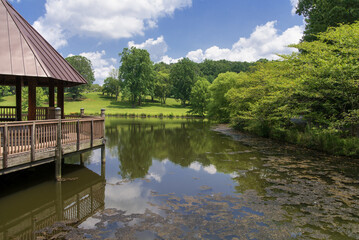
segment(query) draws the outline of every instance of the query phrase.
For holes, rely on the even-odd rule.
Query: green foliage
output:
[[[230,72],[226,73],[222,73],[217,77],[209,88],[211,96],[211,100],[208,107],[208,114],[211,118],[225,122],[229,121],[230,114],[229,107],[229,103],[225,95],[236,83],[241,74]]]
[[[353,145],[356,141],[353,137],[358,136],[359,124],[359,37],[359,22],[351,25],[342,25],[336,28],[329,28],[327,32],[318,34],[318,40],[311,42],[304,42],[292,46],[301,51],[288,56],[283,56],[283,61],[258,62],[251,72],[237,74],[233,73],[220,74],[210,87],[211,95],[211,101],[209,109],[209,116],[224,121],[231,120],[235,127],[255,133],[259,135],[288,141],[310,147],[327,151],[331,153],[351,155],[359,153],[359,147]]]
[[[71,96],[73,100],[79,99],[82,95],[82,94],[85,90],[90,88],[95,79],[94,76],[94,72],[92,66],[91,61],[85,57],[77,55],[75,56],[67,57],[66,59],[70,65],[80,73],[82,77],[86,79],[88,83],[87,85],[82,85],[74,87],[68,88],[67,87],[67,91]]]
[[[165,104],[166,103],[166,99],[170,96],[172,88],[172,86],[170,80],[170,74],[165,72],[160,71],[156,73],[155,78],[155,84],[154,95],[160,99],[161,104]]]
[[[359,95],[358,88],[359,70],[358,66],[359,60],[359,22],[351,25],[346,25],[336,28],[331,28],[326,32],[318,35],[318,40],[310,43],[304,42],[295,46],[304,53],[286,57],[289,62],[295,65],[298,73],[297,77],[300,83],[292,99],[298,103],[297,107],[306,117],[306,119],[316,125],[323,126],[329,126],[334,122],[343,118],[343,114],[359,108]]]
[[[121,90],[123,97],[128,97],[133,104],[134,105],[138,100],[138,105],[141,105],[142,97],[146,95],[152,95],[154,90],[154,77],[153,64],[147,51],[148,50],[140,49],[133,47],[131,49],[125,48],[122,53],[118,54],[122,57],[121,58],[120,77],[123,81]]]
[[[120,91],[120,81],[118,79],[111,77],[109,77],[104,80],[104,84],[102,90],[102,92],[107,94],[111,96],[114,96],[117,101]]]
[[[313,41],[317,39],[316,36],[318,33],[326,31],[328,27],[335,27],[341,24],[348,24],[353,23],[359,19],[359,1],[355,0],[299,0],[297,10],[297,14],[305,16],[306,24],[305,36],[304,34],[303,40],[308,41]]]
[[[46,97],[44,93],[44,89],[40,87],[37,87],[36,90],[36,106],[42,106],[42,105],[47,98]],[[22,110],[27,110],[28,106],[28,87],[23,87],[22,90]]]
[[[191,93],[190,99],[191,107],[190,113],[195,114],[197,114],[201,116],[204,116],[207,110],[209,101],[210,101],[210,94],[209,89],[210,83],[204,78],[199,78],[192,88]]]
[[[98,84],[92,84],[89,89],[89,92],[102,92],[102,87]]]
[[[191,91],[194,84],[198,75],[198,71],[199,71],[196,64],[192,61],[187,58],[184,58],[177,63],[173,65],[170,71],[170,79],[173,85],[173,89],[174,97],[179,100],[180,100],[183,106],[187,105],[186,104],[186,100],[187,102],[190,98]]]
[[[201,63],[198,64],[199,68],[205,77],[212,83],[214,80],[220,73],[233,72],[239,73],[240,72],[244,72],[248,71],[250,67],[254,65],[253,63],[243,62],[233,62],[225,60],[221,60],[217,61],[207,59]]]
[[[0,86],[0,97],[2,97],[7,96],[11,94],[11,88],[8,86]]]

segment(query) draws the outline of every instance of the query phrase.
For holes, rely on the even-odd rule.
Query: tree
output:
[[[36,106],[40,106],[42,105],[46,98],[45,94],[44,93],[44,89],[41,87],[36,87]],[[28,87],[23,87],[22,90],[22,100],[23,98],[22,104],[22,108],[23,110],[27,110],[28,106]]]
[[[359,19],[359,0],[299,0],[296,13],[305,17],[306,24],[306,28],[304,34],[303,41],[313,41],[317,39],[316,34],[326,31],[328,27],[335,27],[341,24],[353,23]]]
[[[190,99],[190,96],[192,88],[198,75],[199,69],[198,69],[196,64],[192,61],[187,58],[184,58],[177,63],[172,66],[170,73],[170,79],[172,83],[173,87],[173,91],[175,99],[180,100],[182,105],[185,106],[187,101]]]
[[[138,100],[138,105],[141,105],[142,99],[143,96],[151,94],[151,90],[153,90],[154,81],[154,77],[153,64],[151,60],[148,52],[144,49],[138,49],[134,47],[129,48],[124,48],[122,53],[119,54],[121,57],[120,78],[123,80],[122,87],[121,91],[124,97],[128,97],[133,104],[134,105]]]
[[[230,112],[228,106],[229,103],[225,97],[225,95],[231,88],[235,86],[236,82],[239,77],[239,74],[231,72],[225,73],[220,73],[209,88],[211,95],[211,100],[209,106],[209,112],[208,112],[210,117],[225,122],[229,122]]]
[[[191,107],[190,113],[197,114],[201,116],[204,116],[207,110],[208,104],[210,100],[210,95],[209,88],[210,84],[207,80],[206,78],[199,78],[192,88],[191,93],[190,99]]]
[[[76,56],[67,57],[66,59],[71,66],[75,69],[87,80],[88,84],[86,85],[82,85],[74,87],[68,88],[67,90],[70,94],[73,100],[77,99],[81,97],[83,92],[91,86],[95,79],[94,76],[94,72],[92,66],[91,61],[85,57],[76,55]]]
[[[110,95],[111,96],[115,96],[116,100],[117,101],[120,91],[120,87],[121,83],[119,79],[119,71],[115,69],[113,69],[109,74],[110,76],[104,80],[104,84],[102,90],[103,93],[106,93]]]
[[[160,71],[156,73],[155,82],[155,88],[154,93],[156,97],[160,98],[161,104],[165,104],[166,102],[167,97],[170,95],[172,87],[170,81],[170,74],[165,72]]]

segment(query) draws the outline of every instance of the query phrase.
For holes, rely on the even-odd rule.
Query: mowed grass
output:
[[[146,99],[141,106],[132,107],[132,104],[127,101],[123,101],[119,98],[117,102],[115,98],[104,96],[100,93],[88,93],[84,94],[84,98],[78,101],[72,101],[69,97],[65,96],[65,114],[79,113],[81,108],[85,109],[85,115],[99,114],[102,108],[106,108],[106,114],[111,115],[125,115],[134,114],[139,115],[144,114],[153,116],[162,114],[165,116],[173,115],[174,116],[180,116],[187,115],[188,107],[185,108],[181,106],[180,102],[176,101],[177,100],[171,98],[167,99],[166,104],[162,105],[160,103],[156,98],[154,102],[149,101],[151,99]],[[0,101],[0,106],[16,106],[15,96],[5,96]],[[46,106],[47,104],[42,105]]]

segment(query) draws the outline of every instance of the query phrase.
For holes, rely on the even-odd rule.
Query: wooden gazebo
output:
[[[5,0],[0,0],[0,85],[16,86],[16,106],[0,107],[0,175],[32,167],[46,163],[56,161],[56,179],[61,179],[61,163],[63,155],[69,154],[104,145],[104,109],[101,110],[101,117],[85,116],[81,114],[74,116],[64,116],[64,88],[88,83],[10,4]],[[49,106],[44,108],[36,107],[36,87],[49,87]],[[23,100],[28,102],[28,116],[22,116],[21,104]],[[22,86],[28,86],[28,100],[21,99]],[[57,108],[55,108],[55,88],[57,88]]]
[[[21,90],[23,86],[28,86],[28,99],[24,100],[28,102],[28,120],[36,120],[36,87],[49,87],[49,108],[55,107],[55,86],[57,89],[57,107],[61,107],[63,119],[64,115],[64,87],[70,87],[82,84],[87,84],[87,81],[48,43],[6,0],[0,0],[0,85],[16,86],[16,110],[12,111],[8,109],[3,111],[0,116],[4,116],[8,120],[13,119],[18,121],[22,121],[21,101]]]

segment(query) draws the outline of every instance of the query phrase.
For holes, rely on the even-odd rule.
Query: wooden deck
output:
[[[74,119],[25,121],[11,122],[0,123],[0,175],[1,175],[42,164],[55,161],[56,157],[56,150],[61,149],[62,155],[77,152],[104,144],[104,117],[97,117],[75,118],[72,117]],[[61,132],[60,136],[57,135]]]

